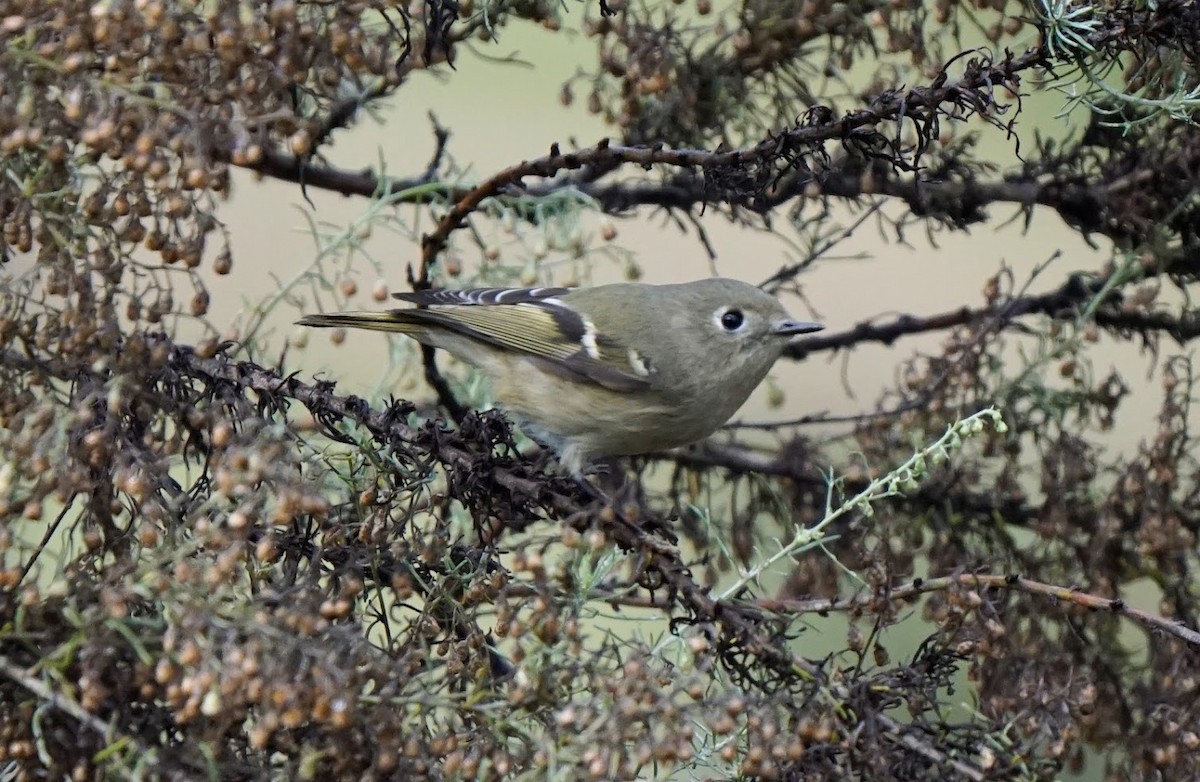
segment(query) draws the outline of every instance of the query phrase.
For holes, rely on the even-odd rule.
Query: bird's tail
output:
[[[416,334],[425,330],[425,324],[409,316],[406,310],[387,312],[352,312],[306,315],[297,321],[297,325],[317,327],[338,327],[362,329],[397,333]]]

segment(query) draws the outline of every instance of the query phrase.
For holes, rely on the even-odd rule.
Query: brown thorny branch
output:
[[[422,238],[422,256],[416,282],[426,286],[430,268],[454,231],[464,227],[466,218],[488,198],[521,186],[523,178],[534,176],[549,178],[561,172],[592,168],[605,172],[627,163],[648,168],[663,164],[686,170],[700,169],[705,176],[701,191],[709,201],[714,195],[726,196],[720,183],[731,178],[740,190],[751,184],[754,195],[750,203],[764,210],[772,207],[771,197],[779,197],[775,189],[788,172],[808,173],[805,157],[819,154],[821,144],[835,140],[872,158],[886,158],[894,165],[913,171],[947,103],[998,124],[996,116],[1007,110],[991,98],[991,90],[1005,88],[1019,94],[1019,71],[1046,62],[1041,49],[1031,49],[1019,57],[1008,56],[998,64],[985,57],[967,59],[963,77],[952,80],[944,69],[930,86],[900,91],[890,90],[877,97],[869,107],[848,113],[840,119],[831,118],[831,110],[819,106],[811,109],[797,126],[742,150],[719,151],[667,148],[663,143],[650,146],[624,146],[604,140],[591,149],[565,153],[555,143],[546,157],[521,162],[497,173],[458,199],[432,232]],[[907,119],[923,130],[911,163],[907,161],[898,141],[883,134],[876,126],[888,121],[899,122]],[[814,177],[797,176],[788,196],[800,193]]]
[[[1154,634],[1170,635],[1181,640],[1194,650],[1200,651],[1200,633],[1180,622],[1131,606],[1121,598],[1109,598],[1058,585],[1045,583],[1015,575],[965,573],[931,578],[916,578],[905,584],[891,585],[848,597],[801,599],[758,598],[752,601],[753,605],[768,612],[795,617],[807,614],[853,613],[878,610],[884,603],[912,601],[923,595],[958,588],[987,589],[1016,591],[1078,606],[1094,612],[1124,616]],[[669,609],[670,605],[655,596],[630,594],[622,585],[592,589],[587,597],[619,606],[642,608]],[[536,589],[512,583],[507,588],[511,595],[536,596]]]
[[[821,143],[835,141],[902,170],[918,172],[925,147],[950,107],[960,112],[951,118],[962,122],[975,114],[1012,133],[1012,125],[997,120],[1008,108],[992,99],[992,91],[1006,89],[1019,96],[1020,72],[1051,66],[1043,49],[1036,47],[996,62],[979,53],[967,60],[963,75],[952,79],[944,69],[930,85],[882,92],[866,107],[834,120],[829,109],[817,105],[795,126],[752,146],[734,150],[667,149],[664,145],[626,146],[603,140],[591,148],[563,154],[555,144],[548,156],[512,165],[473,187],[445,186],[437,195],[453,205],[431,233],[423,237],[421,263],[414,279],[418,285],[428,284],[429,268],[450,237],[486,199],[513,191],[537,197],[570,186],[597,201],[605,212],[620,213],[641,205],[686,210],[698,205],[724,203],[764,214],[816,184],[825,194],[853,198],[866,193],[860,172],[823,171],[817,176],[803,162],[805,155],[818,155]],[[870,192],[902,199],[918,214],[940,214],[961,227],[983,219],[982,206],[1002,202],[1051,207],[1076,226],[1086,214],[1095,214],[1109,192],[1129,185],[1126,180],[1096,187],[1056,181],[1041,183],[1032,175],[1028,181],[979,182],[973,181],[932,182],[873,179]],[[281,180],[358,196],[394,195],[432,182],[446,140],[443,129],[435,127],[439,149],[428,171],[412,179],[381,178],[367,170],[349,171],[269,150],[248,168]],[[1092,47],[1114,49],[1135,39],[1171,41],[1178,32],[1177,17],[1187,4],[1168,3],[1151,12],[1109,14],[1085,39]],[[626,164],[675,166],[681,172],[664,182],[652,184],[601,183],[596,180]],[[896,140],[876,128],[908,119],[920,130],[918,146],[907,161]],[[526,186],[523,179],[536,176],[550,181]],[[336,124],[347,123],[353,113],[342,111]],[[425,202],[432,197],[426,191],[410,199]],[[755,173],[752,183],[743,182],[745,169]],[[578,171],[574,177],[559,176],[563,171]],[[1088,230],[1104,230],[1089,221]]]
[[[753,603],[714,599],[696,579],[663,525],[635,504],[595,504],[567,479],[549,479],[523,462],[494,460],[459,434],[432,426],[412,427],[405,422],[412,406],[397,401],[380,411],[358,397],[337,395],[334,382],[309,383],[251,363],[232,360],[220,353],[203,359],[190,347],[170,344],[165,337],[150,337],[152,343],[170,347],[161,366],[148,365],[138,386],[149,389],[159,385],[179,391],[190,386],[208,389],[200,393],[221,397],[254,392],[261,413],[282,416],[292,401],[302,403],[329,436],[345,441],[339,430],[342,421],[350,421],[364,429],[385,452],[417,449],[445,468],[449,476],[448,491],[470,508],[482,502],[515,511],[502,515],[507,529],[519,529],[541,516],[556,519],[582,532],[600,523],[607,537],[622,549],[637,555],[637,585],[653,592],[666,591],[665,609],[680,608],[687,615],[673,617],[672,626],[695,625],[703,628],[715,644],[717,655],[738,680],[769,690],[816,686],[843,702],[852,696],[849,685],[828,678],[823,666],[795,654],[788,648],[789,634],[780,631],[777,618]],[[921,727],[901,724],[881,712],[869,715],[875,732],[885,734],[915,754],[966,779],[983,780],[984,771],[937,748]],[[93,383],[106,379],[103,370],[60,359],[36,361],[12,349],[0,350],[0,365],[78,383],[89,377]],[[384,565],[370,568],[361,576],[386,582],[403,564],[384,556]],[[481,498],[469,477],[484,462],[490,484]],[[508,673],[507,662],[491,656],[491,671],[499,676]],[[752,671],[756,663],[762,665],[766,674]]]
[[[865,342],[874,342],[890,345],[901,337],[967,325],[999,315],[1005,323],[1027,315],[1041,315],[1060,320],[1074,320],[1080,309],[1104,290],[1104,279],[1099,276],[1090,277],[1074,273],[1058,288],[1045,294],[1018,296],[1003,305],[976,308],[965,307],[926,316],[900,315],[884,323],[862,322],[843,332],[806,338],[791,345],[785,355],[799,361],[818,351],[846,349]],[[1164,333],[1182,345],[1200,335],[1200,314],[1190,313],[1177,317],[1164,313],[1126,312],[1119,307],[1121,295],[1113,291],[1094,313],[1092,318],[1097,325],[1113,330],[1132,333]]]

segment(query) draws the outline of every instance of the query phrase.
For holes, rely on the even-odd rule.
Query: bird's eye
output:
[[[730,309],[721,314],[720,319],[721,326],[727,331],[733,332],[741,328],[745,321],[745,317],[742,311],[737,309]]]

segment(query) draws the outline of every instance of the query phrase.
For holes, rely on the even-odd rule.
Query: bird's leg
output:
[[[545,472],[548,466],[556,456],[553,449],[541,444],[535,443],[535,448],[526,449],[520,456],[529,461],[534,469],[540,472]]]
[[[604,457],[589,463],[587,471],[581,470],[572,473],[573,478],[588,496],[616,509],[623,505],[633,486],[623,462],[617,457]]]
[[[584,495],[595,501],[605,505],[614,505],[613,500],[603,491],[591,482],[586,475],[578,473],[572,473],[571,478]]]
[[[617,457],[603,457],[594,461],[591,466],[591,472],[599,487],[606,494],[612,496],[618,495],[628,482],[628,476],[623,464]]]

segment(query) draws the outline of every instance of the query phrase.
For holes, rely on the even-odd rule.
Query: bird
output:
[[[774,296],[744,281],[717,277],[676,284],[618,283],[585,288],[550,287],[430,289],[392,294],[414,308],[304,315],[297,323],[302,326],[355,328],[403,334],[475,366],[491,379],[495,399],[530,437],[555,451],[563,468],[577,477],[595,460],[661,451],[698,442],[725,424],[764,378],[794,336],[822,330],[822,324],[793,319]]]

